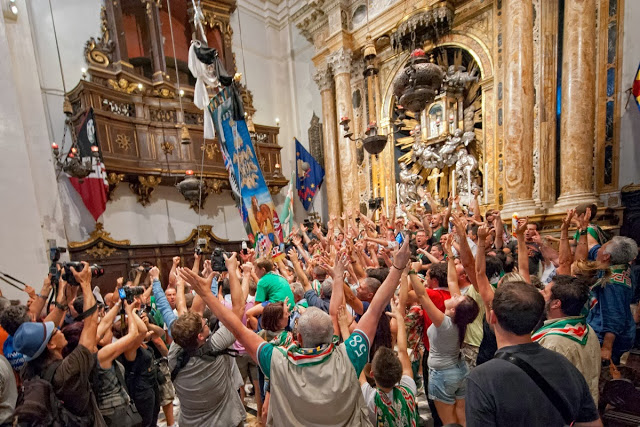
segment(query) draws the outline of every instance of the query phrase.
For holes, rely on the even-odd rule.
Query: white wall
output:
[[[634,100],[630,99],[626,110],[627,95],[624,91],[632,85],[635,78],[640,60],[640,28],[637,24],[640,19],[640,1],[634,0],[625,1],[623,49],[622,74],[620,101],[621,116],[620,137],[620,187],[632,183],[640,184],[640,110]]]
[[[0,94],[0,144],[1,150],[0,165],[0,235],[2,239],[0,250],[0,270],[27,282],[38,290],[48,270],[48,248],[45,240],[52,238],[60,245],[66,245],[60,204],[56,187],[45,114],[38,81],[38,70],[33,50],[29,18],[24,0],[17,0],[18,19],[13,21],[0,17]],[[6,297],[25,300],[25,295],[1,282],[0,287]]]
[[[234,33],[233,46],[239,71],[243,72],[254,97],[254,106],[258,109],[253,121],[260,124],[275,125],[275,118],[280,118],[283,174],[289,178],[295,165],[294,135],[308,148],[307,131],[313,110],[321,117],[321,104],[318,90],[312,79],[314,69],[311,60],[315,50],[288,21],[289,11],[297,6],[295,1],[283,2],[276,11],[273,4],[260,2],[261,9],[245,0],[241,0],[231,20]],[[27,123],[23,128],[37,144],[29,150],[34,179],[48,185],[34,185],[35,201],[42,222],[58,233],[47,232],[64,245],[65,232],[69,241],[83,241],[95,227],[95,222],[66,178],[60,177],[56,192],[54,171],[49,148],[52,140],[61,145],[65,118],[62,112],[63,88],[56,51],[51,14],[46,0],[33,0],[27,5],[20,3],[22,22],[31,33],[22,34],[15,40],[22,40],[27,47],[19,51],[23,58],[15,63],[29,62],[31,74],[20,71],[32,89],[19,94],[30,101],[25,104],[25,112],[35,110],[38,114],[23,114]],[[170,243],[185,238],[198,223],[198,216],[174,187],[160,186],[153,192],[151,204],[142,208],[125,182],[118,186],[100,220],[115,239],[129,239],[134,244]],[[100,8],[103,0],[52,0],[53,9],[67,92],[81,80],[81,68],[85,67],[84,44],[91,37],[100,37]],[[200,222],[211,226],[219,237],[237,240],[247,237],[228,192],[208,197]],[[296,220],[300,221],[307,215],[295,195]],[[286,187],[273,198],[279,212],[286,194]],[[315,208],[323,210],[323,192],[316,197]],[[51,217],[64,218],[64,228],[61,222],[49,224]],[[238,13],[242,23],[242,44],[240,38]],[[66,144],[71,144],[68,134]]]

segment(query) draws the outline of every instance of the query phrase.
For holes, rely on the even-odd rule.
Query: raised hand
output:
[[[443,246],[443,248],[449,259],[453,259],[454,255],[453,254],[453,246],[454,236],[450,235],[446,235],[444,239]]]
[[[180,265],[181,260],[180,256],[175,256],[172,258],[173,266],[176,267],[179,265]]]
[[[150,278],[152,281],[158,279],[159,279],[159,271],[158,267],[155,266],[150,269],[148,274]]]
[[[82,260],[83,269],[78,272],[75,267],[71,268],[73,274],[77,282],[82,286],[86,285],[90,285],[91,281],[91,274],[90,267],[88,263]]]
[[[231,272],[236,272],[238,267],[238,261],[236,256],[237,254],[238,253],[234,252],[232,254],[228,256],[224,253],[223,254],[224,261],[228,271]]]
[[[489,234],[490,232],[489,226],[486,224],[482,224],[478,229],[477,234],[479,243],[480,242],[484,242]]]
[[[395,255],[394,259],[393,264],[397,269],[404,270],[409,260],[411,254],[409,246],[409,242],[406,236],[403,244]]]
[[[211,283],[213,279],[214,273],[212,273],[206,277],[200,277],[190,269],[186,268],[178,267],[178,274],[185,282],[189,284],[196,293],[202,297],[211,294]]]
[[[248,262],[245,263],[241,265],[243,266],[241,266],[243,274],[251,274],[253,270],[254,267],[252,263]]]
[[[526,218],[518,219],[518,223],[515,232],[516,235],[520,235],[524,236],[525,230],[526,232],[528,221],[528,217],[524,217]]]
[[[579,226],[581,230],[587,230],[588,227],[590,222],[592,213],[590,208],[587,208],[584,214],[579,216],[578,218]]]
[[[568,231],[569,228],[572,223],[573,218],[575,214],[575,209],[569,209],[565,218],[563,219],[561,227],[561,231]]]
[[[394,300],[392,299],[390,302],[391,308],[391,312],[386,312],[385,314],[391,318],[395,318],[398,322],[403,322],[397,324],[402,325],[404,324],[404,317]]]

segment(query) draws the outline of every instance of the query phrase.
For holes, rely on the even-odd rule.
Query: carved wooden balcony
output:
[[[149,202],[150,191],[157,185],[173,185],[176,177],[184,177],[186,170],[193,170],[198,177],[203,164],[203,175],[214,190],[229,189],[228,174],[224,166],[217,139],[203,141],[203,113],[190,101],[191,89],[185,86],[183,98],[184,118],[172,85],[166,82],[155,86],[149,81],[139,84],[140,79],[129,81],[122,77],[117,82],[104,73],[97,72],[92,81],[83,80],[68,94],[73,108],[72,120],[75,126],[79,125],[85,111],[92,107],[94,111],[97,134],[108,175],[113,178],[112,187],[122,181],[130,183],[130,187],[138,196],[139,202],[144,205]],[[279,128],[255,124],[254,140],[256,153],[269,189],[277,193],[288,181],[281,173],[281,148],[278,143]],[[189,130],[192,144],[181,145],[181,127],[183,122]]]

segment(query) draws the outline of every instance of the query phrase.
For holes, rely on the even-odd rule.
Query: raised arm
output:
[[[394,263],[389,272],[387,277],[375,294],[367,310],[358,323],[358,327],[368,338],[370,342],[373,342],[379,319],[394,293],[399,283],[402,272],[409,261],[410,253],[408,238],[409,237],[405,236],[405,242],[395,256]]]
[[[448,288],[450,293],[452,297],[457,296],[461,294],[458,283],[458,275],[456,270],[455,261],[452,248],[453,236],[448,236],[444,243],[444,248],[447,254],[447,263],[448,267],[447,274]]]
[[[495,211],[494,215],[495,217],[494,222],[495,236],[494,243],[496,250],[501,250],[504,244],[504,227],[502,221],[501,214],[499,211]]]
[[[304,291],[306,292],[312,289],[311,285],[306,274],[303,269],[297,256],[297,252],[293,249],[290,249],[288,253],[289,258],[292,263],[294,267],[294,270],[298,278],[298,280],[303,286]]]
[[[409,277],[410,282],[423,309],[436,327],[439,327],[444,319],[444,313],[438,309],[427,294],[424,285],[418,276],[412,273]],[[419,263],[415,261],[412,265]]]
[[[29,308],[29,312],[31,313],[33,318],[40,319],[42,311],[51,292],[52,287],[51,284],[51,273],[44,280],[43,285],[40,291],[36,296],[34,300]]]
[[[153,293],[155,297],[157,307],[161,314],[166,325],[168,330],[171,331],[171,326],[177,317],[171,308],[170,304],[167,300],[159,278],[159,270],[156,266],[150,269],[149,274],[152,281]]]
[[[482,219],[480,213],[480,208],[478,198],[479,200],[479,191],[478,189],[474,189],[472,193],[473,193],[473,197],[471,202],[470,207],[473,213],[473,218],[477,221],[482,221]]]
[[[486,274],[486,269],[485,246],[486,238],[489,233],[489,229],[487,225],[483,225],[478,228],[478,252],[477,252],[475,268],[477,283],[477,290],[480,294],[486,309],[487,322],[489,322],[489,317],[491,309],[494,291]]]
[[[192,271],[196,273],[197,274],[200,270],[200,263],[201,255],[196,252],[194,254],[194,263],[192,269]]]
[[[172,260],[172,267],[169,274],[168,285],[169,286],[175,286],[176,284],[176,269],[180,264],[181,260],[180,256],[174,256]]]
[[[120,311],[122,300],[119,299],[115,304],[106,314],[101,320],[98,326],[97,331],[97,337],[98,341],[102,340],[105,334],[111,329],[116,318]]]
[[[386,312],[387,316],[396,320],[397,328],[397,352],[402,368],[402,374],[413,378],[413,373],[410,359],[408,354],[406,329],[404,321],[404,316],[401,308],[397,307],[393,301],[391,301],[391,312]]]
[[[237,255],[234,251],[228,258],[226,254],[223,255],[227,269],[229,272],[229,283],[232,303],[233,311],[236,315],[241,320],[244,314],[245,304],[245,300],[243,298],[243,293],[241,284],[237,274],[238,264]]]
[[[54,307],[44,320],[45,322],[52,321],[56,326],[60,326],[62,324],[69,302],[76,298],[74,292],[77,292],[77,287],[70,286],[61,276],[59,279],[58,291]],[[36,314],[36,321],[40,319],[39,311]],[[73,290],[70,288],[76,288]]]
[[[245,348],[247,352],[257,364],[257,352],[259,345],[265,341],[250,330],[242,323],[241,319],[230,310],[224,307],[222,304],[211,292],[210,285],[213,275],[203,278],[188,269],[178,268],[178,273],[186,282],[190,284],[195,291],[201,298],[219,320],[236,338]]]
[[[585,214],[578,216],[579,230],[579,238],[576,250],[575,251],[575,261],[583,261],[587,259],[589,250],[588,245],[588,228],[591,217],[591,212],[590,208],[587,208]]]
[[[102,369],[107,369],[111,368],[113,362],[117,357],[126,352],[136,351],[140,341],[144,338],[144,331],[139,331],[132,315],[133,307],[125,301],[125,312],[127,313],[128,333],[116,341],[108,344],[100,349],[97,354],[99,364]],[[110,311],[119,312],[120,302],[119,303]],[[111,328],[115,314],[108,327]],[[109,316],[109,312],[105,318],[105,319]]]
[[[347,254],[339,252],[336,256],[333,268],[329,270],[328,266],[324,266],[333,279],[332,290],[332,294],[330,300],[329,314],[331,315],[333,322],[335,335],[340,335],[340,331],[338,319],[338,310],[344,303],[344,273],[347,260]]]
[[[524,278],[527,283],[531,283],[529,268],[528,249],[526,244],[524,235],[527,227],[528,219],[524,218],[519,220],[516,229],[516,233],[518,252],[518,271],[520,275]]]
[[[458,251],[460,258],[460,260],[471,283],[475,284],[477,280],[475,276],[475,262],[473,253],[468,243],[466,232],[466,228],[461,218],[455,215],[451,217],[454,223],[459,240]]]
[[[87,312],[97,304],[91,288],[91,273],[89,264],[83,261],[83,269],[79,272],[72,268],[73,275],[80,284],[82,290],[84,303],[83,306],[83,312]],[[93,313],[84,319],[84,326],[81,333],[78,344],[83,346],[93,352],[97,351],[96,342],[97,344],[97,326],[98,310],[95,308]]]
[[[573,256],[569,242],[568,233],[572,218],[575,214],[575,209],[568,210],[565,218],[562,223],[561,230],[561,234],[559,246],[558,266],[557,273],[563,275],[571,275],[571,266],[573,262]]]

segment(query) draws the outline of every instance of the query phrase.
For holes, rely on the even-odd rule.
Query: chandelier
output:
[[[185,175],[185,179],[175,185],[179,191],[190,204],[190,207],[194,209],[194,210],[202,205],[201,198],[204,194],[206,198],[204,184],[201,179],[196,177],[193,170],[186,170]]]
[[[433,101],[441,87],[445,74],[442,68],[433,62],[433,56],[430,61],[426,58],[425,53],[422,49],[415,49],[411,54],[410,59],[405,65],[403,69],[399,71],[393,81],[393,92],[397,99],[399,104],[404,108],[415,113],[421,112],[427,105]]]
[[[66,154],[62,153],[58,144],[54,142],[51,145],[52,151],[57,169],[63,171],[70,176],[78,179],[80,183],[93,171],[93,161],[92,157],[99,158],[99,148],[96,144],[91,146],[91,156],[85,157],[79,152],[77,142],[73,141],[72,146]],[[72,139],[75,139],[74,129],[68,117],[66,120],[65,134],[63,135],[62,144],[64,146],[66,131],[66,127],[70,127],[72,134]]]

